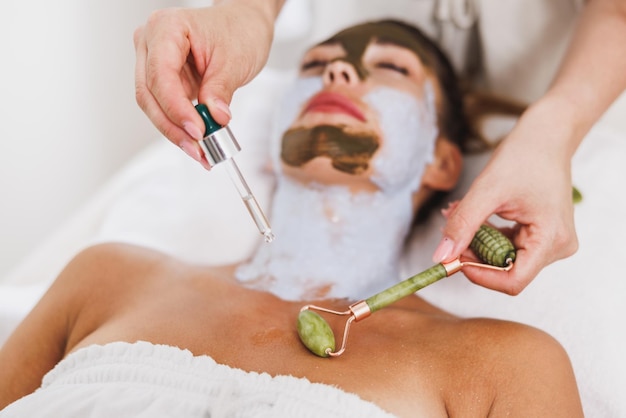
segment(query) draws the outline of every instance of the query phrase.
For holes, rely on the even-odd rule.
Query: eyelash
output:
[[[300,71],[304,71],[319,67],[325,67],[328,63],[328,61],[320,60],[313,60],[303,64]]]
[[[408,76],[409,72],[407,68],[398,66],[392,63],[386,62],[380,62],[375,65],[376,68],[388,69],[394,71],[395,71],[403,75]]]
[[[405,76],[409,76],[409,72],[407,68],[399,66],[389,62],[380,62],[375,65],[376,68],[388,69],[399,73]],[[305,71],[320,67],[323,68],[328,65],[328,61],[322,60],[313,60],[302,64],[301,71]]]

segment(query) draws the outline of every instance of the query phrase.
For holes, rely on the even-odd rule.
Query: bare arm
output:
[[[0,410],[12,402],[32,392],[40,386],[42,377],[58,363],[64,356],[68,333],[70,305],[67,300],[66,292],[63,288],[63,278],[64,272],[21,323],[14,332],[0,349],[0,404]]]
[[[626,42],[626,0],[590,0],[581,16],[569,48],[555,79],[545,98],[559,101],[560,105],[570,114],[569,121],[575,128],[574,136],[564,139],[569,146],[566,150],[570,157],[591,127],[626,88],[626,50],[624,46]]]
[[[111,286],[115,274],[108,281],[106,274],[117,264],[101,256],[100,246],[84,250],[69,263],[37,304],[21,323],[0,350],[0,409],[12,402],[32,392],[40,386],[43,376],[57,364],[77,342],[94,329],[103,317],[102,305],[109,309],[115,305],[115,300],[102,290]],[[104,303],[96,303],[102,298]],[[93,296],[103,296],[98,299]]]
[[[474,232],[487,217],[495,213],[518,224],[514,239],[518,252],[516,267],[509,273],[482,272],[467,270],[467,276],[477,284],[510,294],[519,294],[545,266],[555,261],[572,255],[578,247],[574,223],[571,189],[571,158],[584,137],[605,111],[626,88],[626,0],[591,0],[582,12],[567,53],[551,86],[544,96],[530,107],[494,154],[489,163],[471,187],[467,194],[451,212],[444,233],[444,238],[434,257],[437,261],[457,257],[468,245]]]

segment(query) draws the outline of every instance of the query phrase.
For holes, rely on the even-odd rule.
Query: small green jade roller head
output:
[[[234,155],[239,152],[241,148],[228,126],[219,125],[211,116],[207,106],[203,104],[197,104],[195,108],[203,120],[205,125],[205,133],[203,138],[199,143],[210,166],[213,167],[219,164],[223,163],[244,204],[260,232],[268,243],[273,241],[274,235],[267,219],[234,160]]]

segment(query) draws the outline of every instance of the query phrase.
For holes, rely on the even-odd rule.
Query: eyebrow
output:
[[[387,46],[389,45],[403,48],[408,49],[410,49],[396,41],[394,41],[389,39],[381,38],[376,38],[372,43],[379,45]]]
[[[391,45],[400,47],[410,49],[396,41],[390,39],[386,39],[383,37],[376,37],[370,40],[368,44],[373,43],[381,45]],[[339,40],[334,39],[330,39],[325,41],[321,42],[310,48],[310,50],[320,46],[330,46],[339,45],[343,46],[343,43]]]
[[[422,59],[422,57],[417,53],[411,47],[398,42],[399,41],[386,38],[383,36],[379,37],[375,37],[368,42],[368,45],[373,44],[384,46],[393,46],[409,50],[411,52],[419,58]],[[333,46],[337,45],[342,46],[345,50],[345,46],[341,41],[334,39],[329,39],[318,44],[310,48],[308,51],[310,51],[318,47]]]

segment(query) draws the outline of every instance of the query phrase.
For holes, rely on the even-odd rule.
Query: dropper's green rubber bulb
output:
[[[204,137],[212,134],[218,130],[223,128],[223,126],[218,124],[212,117],[207,106],[204,104],[199,104],[195,106],[197,111],[203,120],[204,121],[206,132],[205,130]]]
[[[581,193],[574,185],[572,188],[572,199],[574,204],[577,204],[581,202],[583,198]]]

